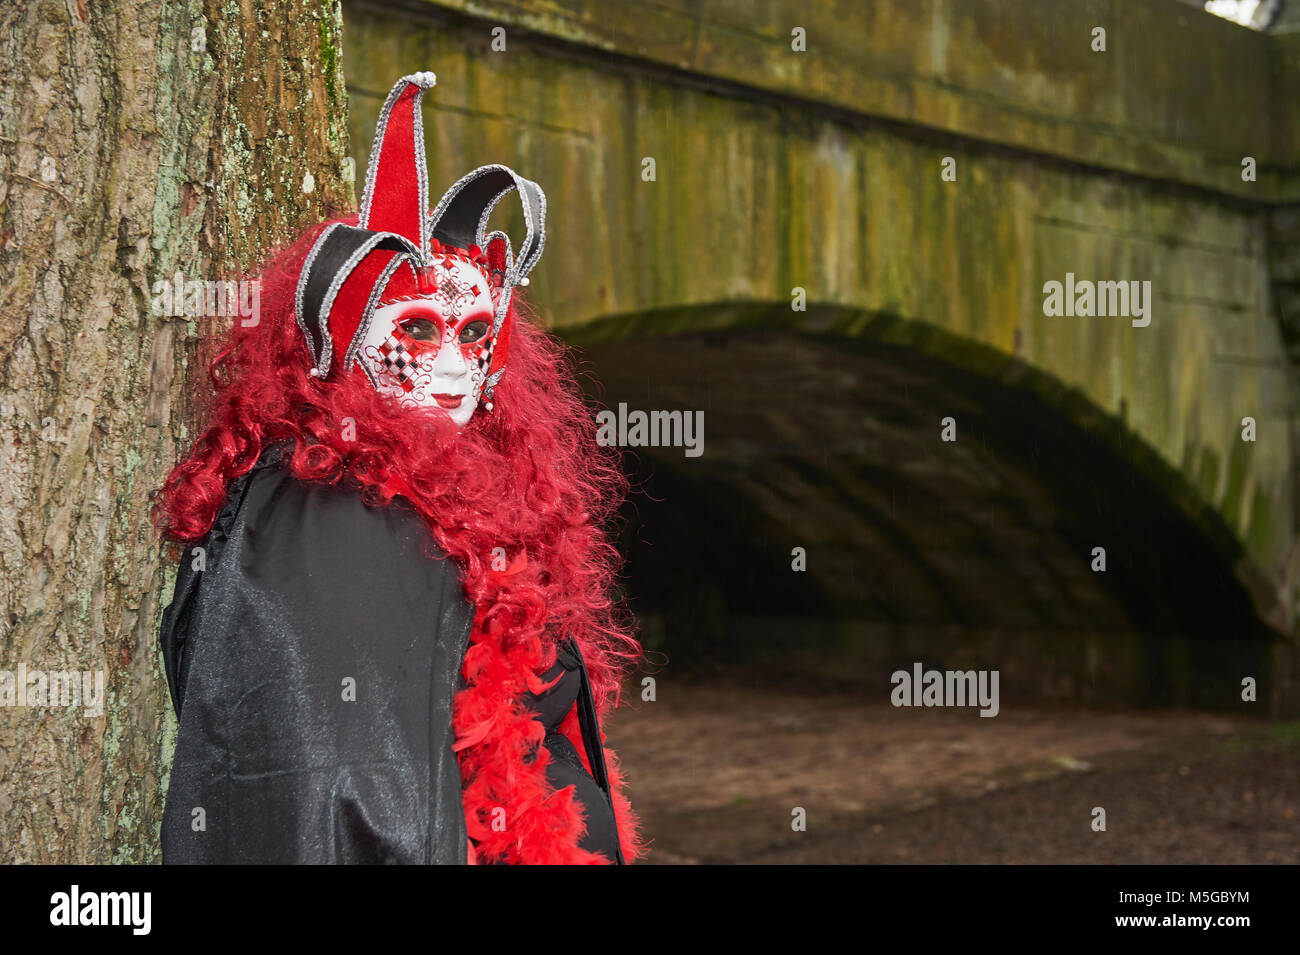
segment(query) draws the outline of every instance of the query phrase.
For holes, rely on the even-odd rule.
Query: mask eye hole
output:
[[[465,327],[461,329],[459,336],[459,340],[461,344],[472,344],[482,339],[487,333],[489,329],[488,323],[480,320],[468,323]]]
[[[400,322],[399,327],[415,340],[422,341],[437,340],[440,336],[436,324],[428,318],[419,317]]]

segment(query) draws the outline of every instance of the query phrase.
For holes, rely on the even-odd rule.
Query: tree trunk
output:
[[[296,230],[353,204],[337,0],[305,5],[297,0],[36,0],[0,7],[0,607],[0,703],[0,749],[0,860],[13,862],[146,862],[158,860],[158,833],[174,726],[156,642],[161,609],[170,600],[171,568],[148,519],[153,493],[194,435],[210,341],[231,319],[156,315],[156,283],[180,273],[185,280],[210,281],[244,270]],[[37,674],[78,671],[104,673],[103,713],[48,699]],[[27,669],[28,686],[16,685],[19,665]]]

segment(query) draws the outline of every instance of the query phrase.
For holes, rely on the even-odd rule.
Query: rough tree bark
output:
[[[353,204],[339,44],[343,24],[336,0],[33,0],[0,6],[0,593],[0,671],[104,671],[107,702],[99,718],[74,707],[0,706],[0,860],[42,862],[154,862],[173,724],[156,642],[160,611],[170,598],[170,567],[148,520],[152,494],[193,433],[203,343],[229,319],[169,317],[152,314],[153,284],[180,272],[188,280],[216,280],[249,266],[299,227]]]

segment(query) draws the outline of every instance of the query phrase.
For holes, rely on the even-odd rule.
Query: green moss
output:
[[[1235,529],[1239,528],[1243,502],[1243,495],[1247,473],[1249,473],[1253,447],[1252,443],[1239,440],[1234,440],[1229,457],[1227,482],[1223,498],[1220,505],[1220,510],[1229,526]]]
[[[338,104],[338,93],[335,82],[337,65],[337,52],[332,29],[333,19],[329,12],[332,5],[328,2],[324,4],[326,15],[321,16],[319,23],[319,31],[321,46],[320,58],[325,80],[329,108],[332,114],[337,108]]]
[[[1202,447],[1200,465],[1195,478],[1195,483],[1207,501],[1214,501],[1217,487],[1220,467],[1219,456],[1209,447]]]
[[[1257,486],[1252,499],[1250,523],[1246,535],[1247,548],[1254,553],[1263,553],[1275,531],[1271,525],[1271,503],[1269,495]]]
[[[1274,739],[1282,742],[1293,743],[1300,743],[1300,721],[1293,720],[1276,723],[1269,729]]]

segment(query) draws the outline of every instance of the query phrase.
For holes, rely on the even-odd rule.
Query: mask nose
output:
[[[432,366],[432,372],[435,378],[450,380],[456,380],[464,377],[468,374],[469,368],[453,330],[446,330]]]

